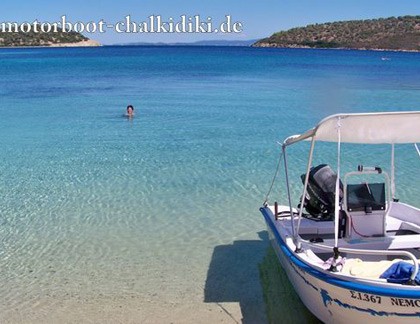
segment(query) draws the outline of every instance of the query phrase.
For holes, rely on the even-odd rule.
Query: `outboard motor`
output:
[[[337,175],[328,164],[322,164],[310,169],[308,181],[307,193],[304,201],[303,206],[309,214],[317,218],[326,219],[330,219],[334,213],[335,199],[335,186]],[[340,179],[340,202],[343,197],[343,185]],[[303,184],[305,181],[305,173],[301,177]]]

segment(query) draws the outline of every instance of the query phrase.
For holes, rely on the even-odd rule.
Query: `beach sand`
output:
[[[94,40],[89,39],[89,40],[77,42],[78,43],[61,43],[51,44],[48,46],[46,47],[95,47],[100,46],[102,45],[98,42]]]
[[[201,295],[160,300],[155,298],[147,298],[128,292],[123,296],[93,294],[89,297],[71,296],[61,299],[43,296],[29,302],[26,308],[22,308],[20,304],[18,313],[11,306],[6,313],[0,314],[0,323],[165,323],[320,323],[306,308],[300,301],[278,261],[273,249],[264,244],[259,245],[257,249],[264,248],[266,256],[261,260],[261,255],[256,254],[253,259],[248,256],[257,250],[250,248],[246,256],[239,253],[238,257],[226,261],[231,252],[238,251],[233,244],[215,251],[206,282]]]

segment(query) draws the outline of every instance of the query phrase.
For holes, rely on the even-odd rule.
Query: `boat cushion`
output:
[[[345,263],[341,272],[343,274],[350,275],[356,277],[367,279],[378,279],[393,263],[401,261],[401,259],[397,259],[392,261],[388,260],[384,260],[377,262],[363,261],[360,259],[347,259]]]
[[[414,268],[414,265],[403,261],[401,261],[391,265],[380,277],[380,278],[385,279],[389,282],[394,283],[405,283],[409,280]],[[420,271],[416,274],[415,280],[416,284],[420,284]]]

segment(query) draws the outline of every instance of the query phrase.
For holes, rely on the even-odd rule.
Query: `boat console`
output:
[[[343,210],[346,216],[346,238],[350,239],[370,237],[378,237],[385,236],[386,232],[386,220],[387,208],[390,202],[390,195],[386,193],[386,187],[385,183],[389,184],[389,178],[388,174],[378,167],[367,167],[359,166],[357,171],[347,173],[344,178],[344,189]],[[373,175],[381,175],[385,182],[378,183],[374,182],[348,183],[350,177],[361,177],[364,181]]]

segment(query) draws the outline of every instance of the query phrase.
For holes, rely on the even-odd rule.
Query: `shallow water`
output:
[[[338,112],[417,110],[420,97],[420,54],[388,52],[198,47],[104,47],[79,49],[0,49],[0,146],[2,150],[0,166],[0,250],[2,290],[0,294],[0,313],[4,320],[16,318],[42,318],[67,301],[76,302],[135,299],[143,309],[187,302],[236,302],[261,305],[258,270],[268,242],[260,236],[266,228],[258,211],[275,170],[279,141],[292,134],[306,130],[327,115]],[[420,206],[418,157],[413,147],[407,145],[398,149],[401,159],[397,160],[398,198]],[[241,290],[225,295],[211,295],[209,274],[220,273],[220,267],[236,272],[235,259],[239,254],[250,260],[246,269],[256,293]],[[354,169],[358,164],[387,166],[388,148],[362,149],[357,145],[345,149],[344,171]],[[294,195],[298,198],[301,188],[299,174],[304,171],[307,145],[303,144],[290,156]],[[332,146],[321,145],[314,162],[335,161]],[[135,105],[136,117],[130,121],[122,116],[128,103]],[[277,185],[274,192],[279,200],[284,199],[284,190]],[[224,265],[218,264],[218,251],[225,251],[224,246],[231,252],[222,254]]]

